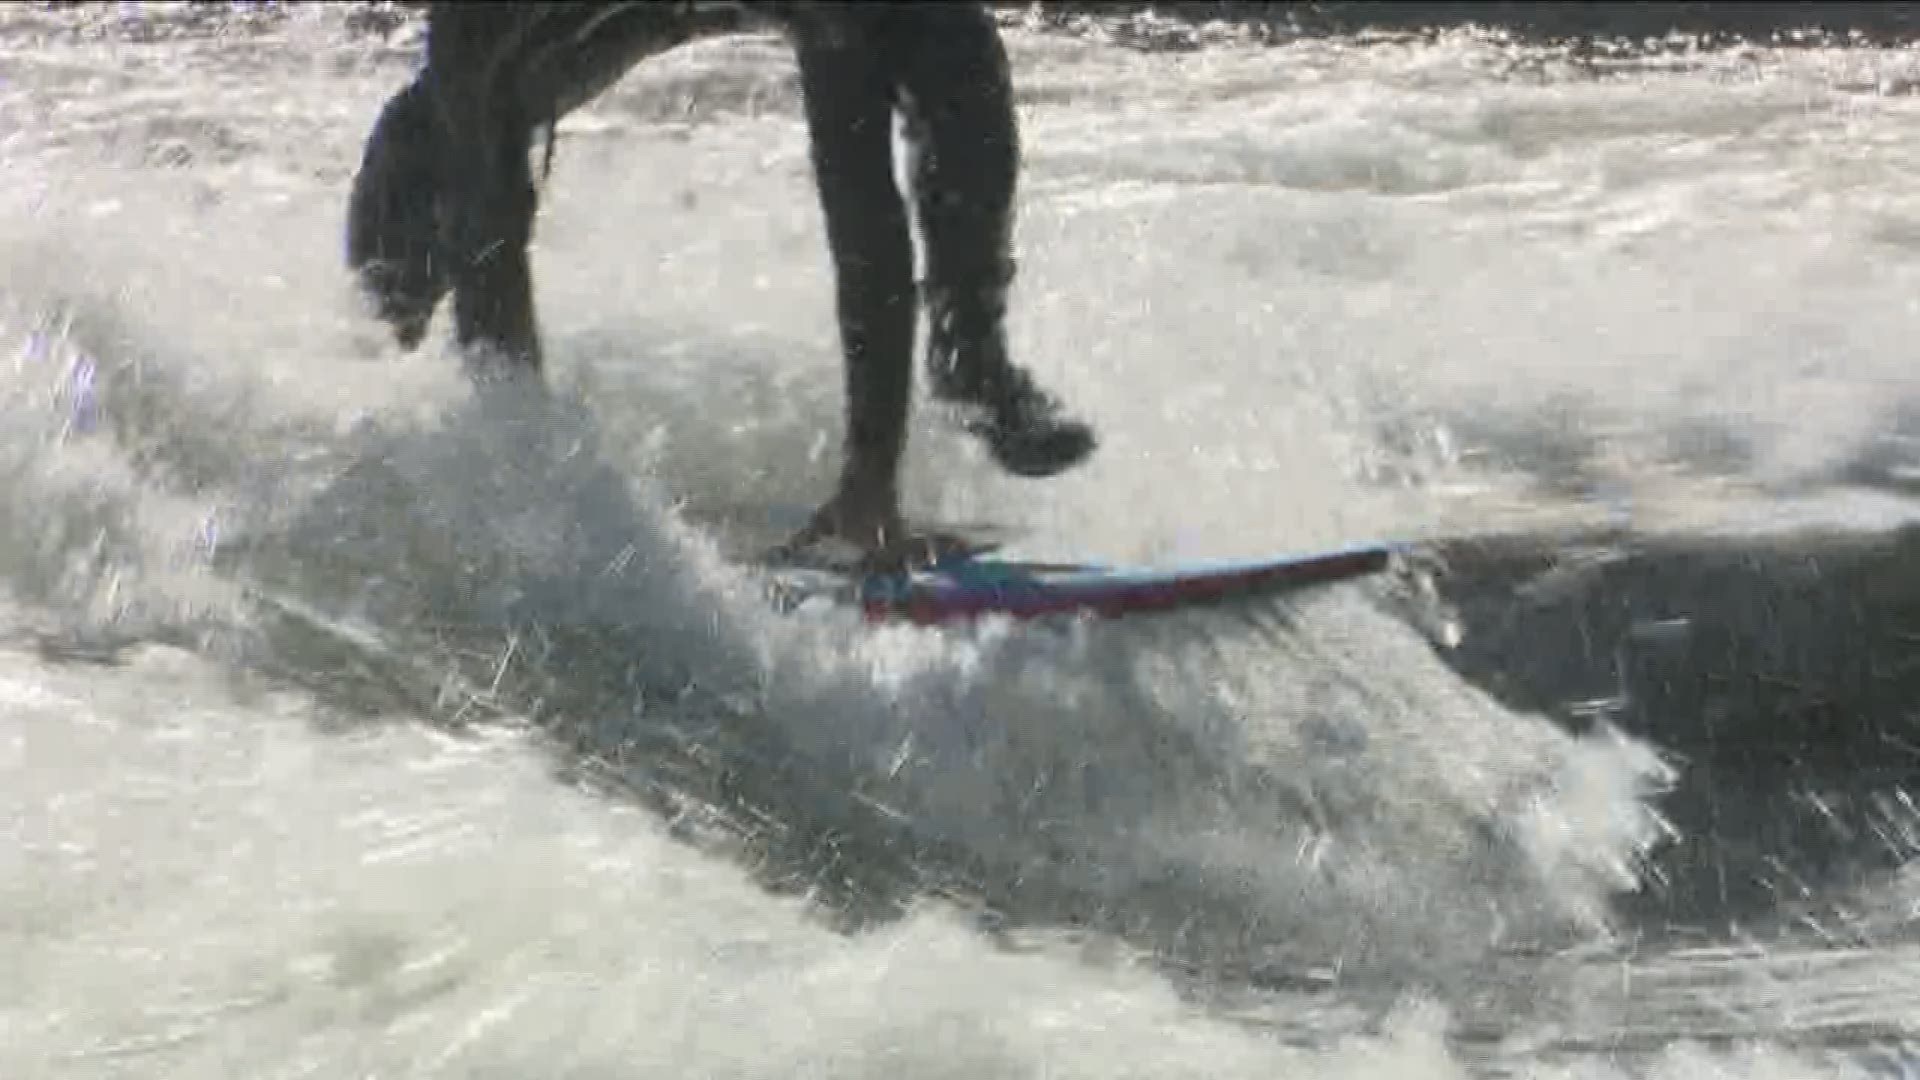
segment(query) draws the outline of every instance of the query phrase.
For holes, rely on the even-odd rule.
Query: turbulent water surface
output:
[[[1012,337],[1019,355],[1101,426],[1094,462],[1052,482],[1010,480],[933,417],[915,435],[907,483],[915,512],[1010,529],[1021,551],[1079,557],[1229,556],[1391,537],[1425,542],[1396,573],[1252,612],[1076,626],[869,630],[848,613],[773,614],[753,573],[727,557],[824,493],[836,467],[839,380],[830,283],[788,52],[767,36],[708,41],[659,59],[562,124],[534,253],[558,406],[476,404],[442,335],[401,356],[357,301],[340,261],[344,195],[369,123],[419,59],[418,26],[367,33],[348,5],[262,10],[117,4],[0,12],[0,577],[0,1076],[40,1077],[1804,1077],[1901,1075],[1920,1026],[1920,936],[1914,933],[1920,543],[1907,531],[1920,425],[1920,60],[1904,50],[1743,48],[1596,64],[1469,34],[1148,52],[1012,26],[1026,153]]]

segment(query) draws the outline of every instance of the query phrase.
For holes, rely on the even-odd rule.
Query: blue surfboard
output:
[[[1075,614],[1114,618],[1189,608],[1282,593],[1348,580],[1385,570],[1398,549],[1392,544],[1369,544],[1321,552],[1257,559],[1130,566],[1043,562],[1002,558],[991,553],[966,552],[911,570],[857,572],[845,570],[792,568],[776,572],[778,601],[787,608],[822,595],[858,606],[870,621],[905,621],[922,625],[939,625],[998,615],[1021,620]]]

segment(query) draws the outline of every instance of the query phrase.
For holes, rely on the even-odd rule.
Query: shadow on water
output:
[[[1665,923],[1705,927],[1746,919],[1832,891],[1854,876],[1898,866],[1913,856],[1910,793],[1920,781],[1920,654],[1920,526],[1879,533],[1833,531],[1745,537],[1509,536],[1436,546],[1438,592],[1465,634],[1456,648],[1436,647],[1449,665],[1517,710],[1539,711],[1576,730],[1604,720],[1663,749],[1681,772],[1662,807],[1680,835],[1654,859],[1657,880],[1621,902],[1622,910],[1654,930]]]

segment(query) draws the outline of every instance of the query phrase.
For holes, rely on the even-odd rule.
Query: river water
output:
[[[1249,612],[1070,626],[871,630],[843,611],[776,615],[732,553],[817,499],[833,477],[840,405],[829,279],[789,53],[769,36],[707,41],[656,60],[562,124],[533,256],[558,405],[521,411],[475,405],[443,335],[403,357],[357,303],[339,256],[345,193],[369,123],[419,59],[419,26],[368,33],[351,8],[116,4],[0,12],[0,391],[11,419],[0,440],[0,1076],[37,1077],[1898,1077],[1920,1028],[1913,848],[1910,617],[1920,600],[1910,496],[1920,323],[1920,62],[1905,50],[1733,48],[1587,63],[1469,33],[1146,52],[1010,24],[1026,149],[1013,347],[1103,432],[1092,463],[1052,482],[1011,480],[934,420],[916,431],[906,484],[914,513],[1002,527],[1023,551],[1074,557],[1233,556],[1395,537],[1424,544],[1396,573]]]

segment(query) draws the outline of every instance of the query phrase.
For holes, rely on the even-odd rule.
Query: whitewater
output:
[[[739,555],[826,493],[837,466],[840,373],[829,275],[790,54],[774,36],[716,38],[651,61],[559,126],[532,258],[556,401],[516,407],[474,400],[440,323],[418,354],[400,354],[355,294],[341,259],[344,200],[369,124],[420,60],[421,25],[371,21],[358,6],[109,4],[0,10],[0,695],[0,1077],[63,1077],[1892,1077],[1920,1071],[1920,813],[1913,808],[1914,467],[1920,464],[1920,57],[1905,49],[1733,46],[1594,61],[1469,31],[1147,51],[1007,20],[1025,146],[1011,345],[1102,434],[1089,465],[1043,483],[1006,477],[931,414],[915,428],[905,482],[910,514],[1003,527],[1021,552],[1078,558],[1234,557],[1395,538],[1422,546],[1393,573],[1237,614],[956,630],[864,626],[853,612],[776,613]]]

